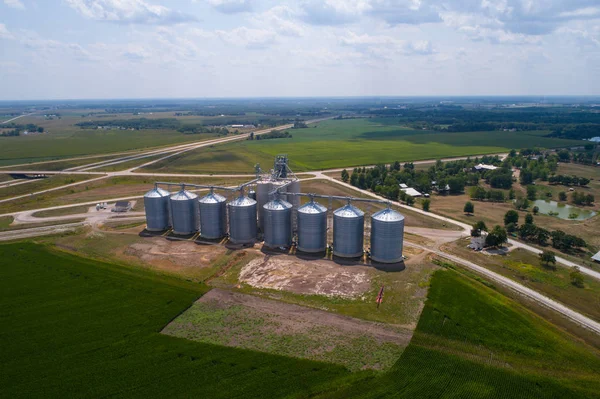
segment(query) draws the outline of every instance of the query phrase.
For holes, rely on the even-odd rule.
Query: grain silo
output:
[[[299,180],[295,180],[290,183],[290,185],[286,188],[288,188],[287,192],[292,193],[300,193],[301,191],[300,182]],[[300,196],[287,196],[288,198],[287,199],[293,206],[297,210],[300,205]]]
[[[292,227],[291,222],[292,204],[280,199],[275,199],[265,204],[263,208],[264,236],[264,244],[269,247],[287,247],[291,246],[292,238]]]
[[[237,244],[248,244],[256,242],[257,230],[257,201],[242,195],[227,204],[229,212],[229,226],[230,242]]]
[[[371,220],[371,259],[377,262],[384,263],[396,263],[402,260],[404,225],[404,216],[398,212],[390,208],[386,208],[372,215]]]
[[[194,233],[198,230],[199,225],[198,220],[199,216],[197,195],[188,191],[182,186],[181,190],[170,197],[170,208],[173,231],[173,233],[181,235],[186,235]]]
[[[248,194],[248,197],[254,200],[256,200],[257,199],[256,192],[255,190],[250,190]]]
[[[349,257],[347,258],[362,256],[363,252],[364,230],[364,212],[349,203],[333,212],[333,254],[340,257]]]
[[[146,229],[149,231],[162,231],[166,230],[170,227],[169,206],[169,198],[170,194],[167,190],[162,189],[155,185],[155,187],[144,195],[144,203],[146,218]]]
[[[269,192],[273,190],[272,181],[262,180],[257,182],[256,189],[256,198],[258,210],[258,227],[263,231],[263,206],[269,202]]]
[[[297,219],[298,227],[297,231],[298,237],[298,250],[310,253],[326,251],[327,241],[327,208],[311,199],[311,200],[297,209]]]
[[[278,191],[278,198],[287,201],[287,197],[286,193],[289,187],[288,183],[290,182],[288,181],[281,180],[277,181],[273,181],[272,184],[272,190],[279,188]],[[274,198],[272,195],[270,199]]]
[[[227,231],[226,221],[227,217],[226,212],[226,198],[216,193],[211,190],[211,192],[205,196],[199,199],[200,229],[200,236],[207,239],[216,239],[224,237]]]

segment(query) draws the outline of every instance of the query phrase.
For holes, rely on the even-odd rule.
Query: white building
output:
[[[401,188],[401,191],[405,192],[408,195],[412,197],[418,197],[422,196],[422,194],[413,188]]]
[[[475,166],[474,165],[474,169],[479,171],[482,170],[494,170],[498,168],[496,166],[484,164],[481,163]]]

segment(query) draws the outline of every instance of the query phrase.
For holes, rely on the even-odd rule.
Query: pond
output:
[[[586,220],[596,215],[596,212],[572,206],[567,204],[559,203],[555,201],[537,200],[533,202],[532,207],[537,205],[540,213],[558,217],[562,219],[573,220]]]

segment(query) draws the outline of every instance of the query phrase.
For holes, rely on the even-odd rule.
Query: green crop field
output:
[[[263,397],[306,396],[337,380],[355,377],[341,367],[198,343],[163,335],[158,332],[172,319],[184,310],[206,290],[206,286],[63,254],[34,244],[19,243],[0,246],[0,255],[4,260],[0,267],[2,298],[0,305],[0,334],[3,344],[0,353],[0,384],[3,397],[145,397]]]
[[[81,258],[32,243],[0,244],[0,288],[3,294],[0,304],[0,336],[4,345],[0,355],[0,382],[3,397],[209,397],[213,398],[250,397],[364,397],[575,398],[599,397],[600,358],[595,350],[577,341],[501,294],[453,270],[438,271],[433,276],[429,296],[412,342],[389,373],[365,371],[352,373],[338,366],[189,341],[160,334],[162,328],[206,292],[206,286],[145,271]]]
[[[543,137],[547,132],[543,131],[521,132],[502,132],[498,131],[482,132],[451,133],[415,130],[400,126],[381,125],[366,119],[354,119],[350,120],[328,120],[304,129],[290,129],[293,138],[288,138],[246,141],[192,151],[150,166],[144,170],[166,172],[209,172],[213,173],[236,172],[242,173],[252,171],[255,164],[259,163],[266,169],[271,167],[274,156],[278,154],[288,154],[291,168],[295,171],[317,170],[331,168],[374,164],[384,162],[422,160],[458,156],[505,152],[512,148],[539,147],[559,147],[580,145],[580,141],[549,138]]]
[[[427,301],[411,343],[391,371],[364,384],[354,385],[337,392],[335,396],[340,398],[357,397],[381,398],[386,397],[409,398],[425,397],[466,398],[584,398],[599,397],[600,354],[596,350],[579,343],[516,303],[482,284],[452,270],[444,270],[434,273]]]
[[[40,116],[31,116],[18,121],[20,123],[32,123],[45,128],[48,133],[24,136],[0,138],[0,166],[52,160],[78,156],[109,153],[145,148],[158,147],[166,145],[205,140],[216,136],[209,134],[188,135],[172,130],[151,129],[139,130],[105,130],[81,129],[73,124],[86,120],[75,116],[68,116],[61,119],[47,120]],[[120,119],[119,115],[112,119]]]

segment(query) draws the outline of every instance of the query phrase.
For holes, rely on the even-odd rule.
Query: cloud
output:
[[[20,35],[15,39],[26,48],[33,51],[35,55],[43,58],[56,57],[69,57],[72,59],[80,61],[98,61],[100,58],[94,55],[77,43],[68,43],[42,37],[35,32],[27,30],[22,30]]]
[[[269,27],[281,35],[292,37],[300,37],[305,35],[305,29],[292,19],[297,16],[297,12],[286,6],[276,6],[263,13],[257,15],[252,18],[253,23],[257,26],[264,27]]]
[[[14,37],[8,29],[7,29],[5,24],[1,23],[0,24],[0,39],[14,39]]]
[[[4,0],[4,4],[12,8],[21,10],[25,10],[26,7],[25,6],[21,0]]]
[[[383,20],[390,25],[407,24],[418,24],[440,22],[441,20],[437,8],[431,1],[415,0],[371,0],[367,14],[373,17]]]
[[[256,29],[244,27],[240,27],[229,31],[216,31],[216,34],[225,42],[237,46],[242,46],[251,49],[264,49],[276,43],[277,36],[275,32],[271,30],[261,29]]]
[[[244,12],[248,12],[252,11],[253,7],[251,0],[208,0],[208,3],[213,7],[219,11],[226,14],[232,14]]]
[[[369,0],[309,0],[301,3],[302,15],[302,19],[306,22],[313,25],[339,25],[357,21],[363,13],[370,8]]]
[[[162,25],[168,25],[196,21],[196,17],[176,11],[160,5],[153,5],[148,3],[143,0],[66,0],[67,4],[86,18],[102,21],[107,21],[119,23],[139,24]]]
[[[407,56],[414,55],[428,55],[436,53],[436,52],[431,42],[426,40],[418,41],[409,41],[397,39],[394,37],[382,35],[373,35],[365,34],[359,35],[350,31],[345,36],[341,37],[339,41],[342,46],[348,46],[353,48],[357,51],[370,57],[374,57],[391,60],[393,56],[398,54]]]

